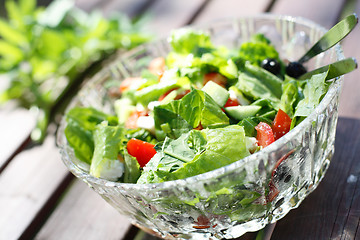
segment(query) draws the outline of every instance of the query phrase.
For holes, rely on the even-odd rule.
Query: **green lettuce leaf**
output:
[[[269,89],[272,94],[278,98],[280,98],[282,94],[282,83],[283,81],[275,75],[264,69],[255,65],[253,65],[248,62],[245,65],[245,70],[248,74],[249,73],[258,79]]]
[[[283,92],[280,99],[279,108],[283,110],[286,114],[287,113],[290,118],[293,118],[295,110],[295,108],[297,104],[303,97],[301,90],[302,89],[305,82],[303,81],[299,81],[288,76],[285,76],[285,79],[282,85],[282,92]]]
[[[125,147],[124,154],[124,173],[123,182],[128,183],[136,183],[141,173],[140,166],[138,162],[135,157],[132,157],[127,151]]]
[[[94,147],[93,132],[98,124],[106,120],[110,125],[117,125],[117,118],[114,116],[106,114],[102,112],[91,107],[88,108],[84,107],[75,107],[70,110],[66,115],[67,125],[65,129],[65,135],[70,146],[74,149],[75,155],[77,157],[82,161],[86,163],[90,164],[93,155]]]
[[[118,155],[120,150],[120,144],[124,134],[124,129],[120,126],[109,126],[107,122],[103,122],[95,127],[94,134],[94,145],[95,145],[93,157],[91,161],[90,170],[90,174],[95,177],[100,178],[106,179],[112,181],[118,181],[122,176],[124,172],[124,164],[118,159]]]
[[[201,124],[204,128],[209,127],[217,127],[227,125],[229,124],[229,120],[226,115],[211,97],[204,92],[200,90],[193,89],[192,91],[179,100],[173,100],[166,104],[154,107],[154,115],[155,127],[158,132],[162,132],[169,137],[175,138],[179,137],[183,133],[185,133],[191,129],[197,127]]]
[[[243,127],[236,125],[233,125],[222,128],[212,129],[205,129],[201,131],[195,130],[183,135],[179,138],[175,140],[168,138],[164,142],[162,147],[146,166],[137,183],[146,183],[159,182],[186,178],[216,169],[234,162],[249,155],[249,151],[246,146],[245,132]]]
[[[327,76],[328,72],[319,74],[313,75],[310,79],[306,80],[305,79],[306,83],[302,92],[304,97],[298,103],[296,107],[293,120],[291,126],[291,128],[298,124],[305,118],[310,115],[319,104],[323,97],[326,93],[330,85],[331,84],[325,81]]]
[[[270,101],[275,108],[277,109],[280,102],[280,99],[264,84],[263,84],[262,80],[246,72],[242,72],[244,73],[240,73],[238,82],[236,83],[235,87],[239,89],[242,93],[248,97],[253,99],[254,100],[262,99],[266,99]]]
[[[204,32],[200,31],[196,31],[188,28],[184,28],[172,32],[172,33],[169,40],[172,47],[175,52],[184,54],[195,53],[200,53],[205,50],[210,48],[210,49],[214,47],[210,39],[210,36]]]
[[[185,77],[180,77],[178,69],[171,69],[173,70],[166,71],[162,77],[161,82],[157,84],[153,84],[149,86],[143,88],[139,90],[134,93],[135,101],[139,102],[145,106],[150,102],[153,101],[158,100],[160,96],[168,91],[177,87],[184,87],[190,84],[189,78]]]

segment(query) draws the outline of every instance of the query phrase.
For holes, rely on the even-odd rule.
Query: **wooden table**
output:
[[[157,239],[141,232],[130,224],[128,220],[122,216],[82,182],[74,178],[64,166],[54,140],[56,125],[51,125],[50,133],[42,145],[33,145],[29,139],[29,134],[34,124],[33,116],[27,111],[18,109],[8,105],[0,111],[0,239],[133,239],[137,235],[137,239]],[[298,209],[292,211],[275,225],[268,228],[266,239],[360,239],[360,102],[359,91],[360,87],[359,72],[356,71],[346,76],[340,103],[335,155],[328,172],[316,191],[305,200]],[[330,0],[180,0],[77,0],[77,5],[86,10],[98,8],[108,15],[113,10],[125,12],[131,17],[135,17],[142,13],[150,14],[150,20],[147,24],[147,29],[160,37],[168,34],[171,29],[192,23],[206,22],[217,18],[250,15],[266,12],[306,17],[328,28],[333,26],[345,13],[360,12],[360,1]],[[343,43],[345,55],[360,58],[360,28],[358,27]],[[344,3],[349,3],[346,8]]]

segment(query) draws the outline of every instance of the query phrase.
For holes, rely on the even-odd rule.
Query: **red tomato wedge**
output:
[[[270,181],[268,187],[269,185],[269,192],[267,196],[266,197],[266,201],[268,202],[272,202],[275,198],[280,192],[278,188],[273,181]]]
[[[198,220],[193,223],[197,224],[193,226],[193,228],[198,229],[203,229],[210,228],[210,220],[205,216],[201,215],[196,219]]]
[[[133,138],[128,141],[127,146],[127,150],[130,155],[136,158],[140,166],[140,167],[144,167],[156,153],[156,151],[154,148],[155,145],[152,144],[144,141]]]
[[[120,89],[119,87],[121,93],[127,90],[131,87],[132,84],[136,84],[140,81],[142,81],[142,78],[138,77],[130,77],[125,79],[121,82],[120,87]]]
[[[289,132],[291,124],[291,119],[283,110],[279,109],[279,110],[275,117],[274,121],[272,125],[272,128],[275,140],[279,139],[280,138],[288,132]]]
[[[225,103],[224,107],[236,106],[240,105],[237,99],[235,98],[236,99],[228,98],[227,102]]]
[[[137,124],[137,120],[138,120],[140,116],[147,116],[147,112],[143,111],[136,111],[136,110],[132,112],[128,118],[125,123],[125,127],[129,129],[134,129],[138,127]]]
[[[275,141],[272,129],[267,123],[261,122],[255,127],[256,132],[257,130],[257,134],[256,138],[258,141],[258,145],[264,147],[265,147],[269,145]]]
[[[204,75],[204,86],[208,81],[212,81],[225,88],[226,86],[227,80],[228,79],[219,73],[215,72],[211,72]]]

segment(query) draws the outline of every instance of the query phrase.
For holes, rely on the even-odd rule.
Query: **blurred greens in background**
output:
[[[45,135],[52,109],[61,98],[69,89],[71,83],[93,63],[109,55],[119,49],[128,49],[149,40],[149,36],[141,32],[141,21],[132,21],[120,13],[115,14],[108,18],[104,18],[100,12],[93,12],[89,14],[75,7],[72,0],[55,0],[47,7],[38,7],[36,0],[6,0],[5,5],[7,19],[0,17],[0,74],[6,74],[7,87],[0,95],[0,105],[12,99],[16,100],[20,106],[38,111],[37,125],[31,136],[34,141],[42,141]]]

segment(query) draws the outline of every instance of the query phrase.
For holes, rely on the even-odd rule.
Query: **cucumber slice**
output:
[[[226,103],[229,97],[229,92],[224,88],[212,81],[210,81],[206,83],[206,85],[201,89],[205,92],[221,107],[223,107]]]
[[[225,112],[233,118],[240,121],[241,120],[248,117],[252,117],[256,115],[256,114],[261,108],[261,106],[251,105],[244,106],[238,105],[240,106],[233,106],[227,107],[225,108]]]

